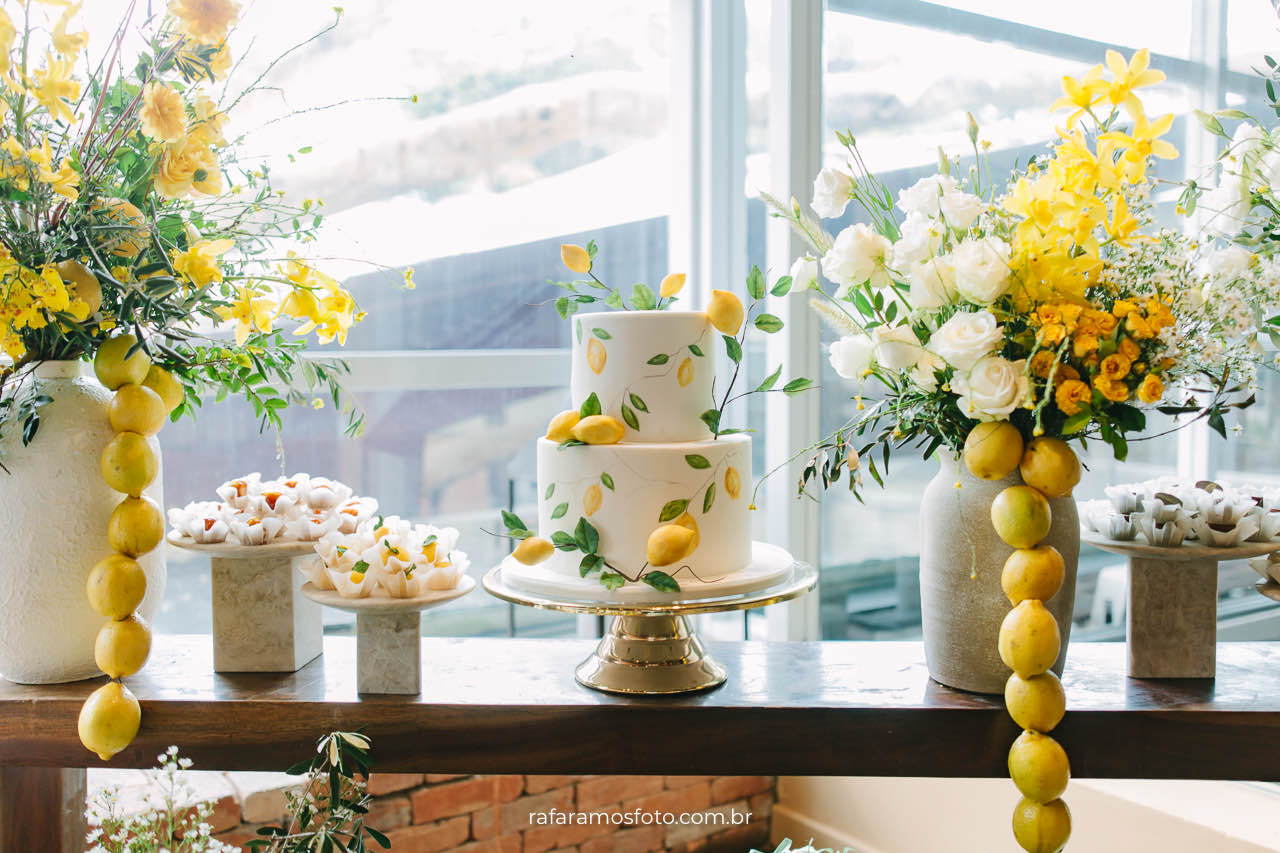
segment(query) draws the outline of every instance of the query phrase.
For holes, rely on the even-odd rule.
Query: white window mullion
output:
[[[703,13],[701,0],[670,0],[670,97],[669,120],[672,151],[672,203],[668,221],[668,268],[673,271],[683,271],[695,278],[702,265],[702,111]],[[701,295],[692,287],[686,297],[697,305]]]

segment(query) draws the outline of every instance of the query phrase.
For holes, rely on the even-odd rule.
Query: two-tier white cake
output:
[[[540,438],[537,447],[538,503],[537,535],[564,545],[581,533],[583,521],[599,535],[595,552],[628,581],[612,590],[600,582],[599,570],[582,575],[584,552],[579,547],[558,548],[547,560],[530,566],[508,557],[502,568],[505,581],[535,592],[623,602],[667,601],[725,595],[765,586],[785,573],[793,561],[782,549],[750,540],[751,438],[744,434],[714,435],[702,416],[716,407],[712,392],[716,356],[723,348],[720,335],[701,312],[619,311],[573,316],[571,394],[576,407],[595,397],[601,414],[624,425],[620,442],[588,444]],[[647,545],[655,529],[673,523],[694,532],[687,554],[660,570],[677,582],[680,591],[662,591],[642,581],[645,573],[658,570],[649,563]]]

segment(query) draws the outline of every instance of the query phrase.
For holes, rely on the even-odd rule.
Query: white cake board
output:
[[[716,599],[757,591],[775,584],[791,570],[795,561],[787,551],[777,546],[758,541],[752,543],[752,562],[739,571],[720,577],[693,578],[686,572],[670,572],[681,586],[680,592],[667,593],[658,591],[642,582],[628,583],[616,590],[609,590],[601,584],[597,575],[581,578],[547,568],[547,563],[527,567],[511,557],[506,558],[500,566],[502,581],[514,588],[531,594],[578,601],[635,606],[678,603]]]

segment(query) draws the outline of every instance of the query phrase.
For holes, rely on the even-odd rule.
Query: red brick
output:
[[[261,838],[257,833],[258,825],[241,824],[237,828],[214,834],[213,838],[226,844],[237,847],[242,847],[250,841]]]
[[[751,811],[753,821],[766,819],[771,815],[772,807],[776,799],[776,795],[775,791],[771,790],[767,792],[750,797],[749,804],[749,810]]]
[[[673,791],[667,791],[638,799],[626,801],[622,804],[623,811],[628,812],[638,809],[643,812],[670,812],[675,814],[696,812],[706,810],[710,805],[710,786],[704,782],[694,786]]]
[[[689,776],[664,776],[664,787],[669,790],[674,790],[692,786],[704,782],[709,782],[715,777],[709,776],[702,776],[693,775]]]
[[[367,791],[370,795],[376,797],[422,785],[424,778],[423,774],[373,773],[367,781]]]
[[[505,836],[533,827],[528,816],[535,812],[548,812],[553,808],[566,812],[573,810],[573,792],[571,788],[563,788],[536,795],[523,797],[503,806],[500,812],[500,835]]]
[[[227,794],[212,802],[212,811],[202,822],[209,824],[212,833],[217,833],[235,829],[241,824],[241,810],[239,801],[234,794]],[[185,813],[189,814],[194,812],[194,806]]]
[[[468,813],[493,804],[493,782],[489,778],[473,777],[466,780],[448,783],[415,791],[412,796],[413,823],[418,824],[429,823],[444,817]]]
[[[529,794],[535,794],[565,786],[585,778],[580,776],[562,775],[530,775],[525,777],[525,792]]]
[[[620,808],[616,803],[609,806],[588,810],[579,809],[579,814],[591,814],[602,815],[591,822],[560,825],[535,825],[524,832],[525,853],[534,853],[551,849],[574,846],[588,839],[614,832],[627,824],[617,823],[603,816],[620,812]]]
[[[472,842],[453,849],[455,853],[521,853],[521,843],[519,835],[512,835],[488,840]]]
[[[525,779],[520,775],[501,775],[486,778],[491,779],[494,786],[494,800],[499,803],[508,802],[517,798],[524,793]]]
[[[469,774],[425,774],[425,781],[430,784],[434,784],[451,780],[465,778]]]
[[[395,853],[438,853],[438,851],[452,850],[468,839],[470,830],[470,817],[462,816],[437,823],[411,826],[391,831],[387,835]]]
[[[369,805],[369,811],[365,818],[366,825],[383,832],[410,825],[412,821],[412,812],[410,798],[406,795],[374,798]]]
[[[577,847],[567,847],[565,848],[557,848],[550,853],[577,853],[578,849]]]
[[[650,853],[664,850],[663,839],[663,826],[644,826],[625,830],[590,840],[581,845],[579,849],[580,853]]]
[[[499,808],[495,805],[472,813],[472,838],[478,840],[486,840],[496,836],[498,824]]]
[[[774,778],[766,776],[731,776],[717,778],[711,782],[711,801],[715,804],[724,803],[762,793],[772,788],[774,783]]]
[[[748,802],[744,799],[700,811],[705,818],[703,823],[677,824],[667,827],[665,841],[668,848],[673,849],[686,845],[691,845],[695,842],[734,827],[732,821],[736,814],[739,820],[745,819],[749,809]],[[768,820],[758,821],[753,814],[746,822],[736,826],[748,826],[755,822],[759,822],[767,828]]]
[[[601,776],[577,783],[577,808],[581,811],[587,811],[602,805],[617,803],[657,793],[663,790],[663,776]]]

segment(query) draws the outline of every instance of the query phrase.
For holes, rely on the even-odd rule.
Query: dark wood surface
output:
[[[149,767],[164,748],[175,743],[203,769],[279,770],[306,756],[320,733],[363,727],[373,740],[379,770],[454,773],[660,773],[963,777],[1004,776],[1007,748],[1017,734],[999,699],[952,691],[929,680],[919,643],[711,643],[712,652],[730,669],[729,683],[706,694],[676,698],[622,698],[589,691],[573,682],[572,669],[594,646],[586,640],[424,639],[421,697],[357,696],[353,639],[327,638],[325,655],[294,674],[212,674],[210,641],[204,637],[162,636],[144,672],[128,681],[145,706],[143,727],[136,742],[112,762],[113,766]],[[1137,680],[1125,676],[1125,645],[1072,644],[1066,666],[1068,715],[1055,734],[1067,748],[1076,777],[1280,780],[1280,643],[1227,643],[1219,646],[1217,680]],[[76,740],[76,718],[82,700],[99,682],[25,687],[0,681],[0,765],[79,766],[98,763]]]
[[[86,788],[85,770],[81,769],[7,766],[0,768],[0,851],[40,851],[44,853],[81,853],[85,850],[86,820],[85,816]]]

